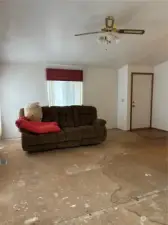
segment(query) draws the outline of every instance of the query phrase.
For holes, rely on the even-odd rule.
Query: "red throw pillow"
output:
[[[40,134],[44,133],[59,132],[60,132],[61,129],[60,128],[57,123],[58,122],[47,122],[31,121],[28,120],[24,117],[21,118],[16,121],[16,126],[19,128],[21,128],[31,132]]]

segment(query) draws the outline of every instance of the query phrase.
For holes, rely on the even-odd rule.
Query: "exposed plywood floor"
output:
[[[160,139],[164,138],[168,138],[168,132],[155,129],[143,129],[141,130],[142,129],[138,130],[134,131],[134,132],[142,137],[151,139],[155,139],[162,138]]]
[[[0,225],[23,225],[26,220],[28,224],[53,225],[82,225],[86,224],[91,225],[147,225],[168,224],[168,194],[167,190],[168,184],[168,147],[166,138],[152,139],[144,138],[136,133],[124,132],[114,130],[109,132],[107,141],[101,145],[95,146],[53,151],[42,153],[28,155],[22,151],[19,141],[9,141],[5,143],[5,148],[0,151],[0,157],[8,159],[8,164],[0,167]],[[38,221],[34,223],[28,220],[32,218],[38,218]]]

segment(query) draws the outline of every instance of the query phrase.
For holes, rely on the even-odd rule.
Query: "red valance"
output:
[[[75,70],[63,69],[59,69],[47,68],[46,71],[46,79],[49,81],[83,81],[83,71],[81,70]]]

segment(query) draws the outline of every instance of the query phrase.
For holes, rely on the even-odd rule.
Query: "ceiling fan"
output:
[[[110,34],[116,33],[121,34],[128,34],[143,35],[145,32],[145,30],[139,29],[117,29],[115,23],[114,23],[115,21],[113,16],[109,16],[105,18],[105,27],[99,31],[96,31],[84,33],[75,34],[75,36],[80,36],[96,34],[101,34],[105,33]]]

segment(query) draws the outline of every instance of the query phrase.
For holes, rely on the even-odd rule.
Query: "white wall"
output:
[[[154,97],[153,102],[153,117],[152,126],[155,128],[164,130],[168,131],[168,99],[167,101],[168,95],[168,61],[154,67],[154,94],[153,92]]]
[[[127,124],[127,120],[128,114],[127,116],[128,106],[128,65],[125,65],[125,66],[119,69],[118,72],[118,109],[117,124],[117,128],[121,129],[122,130],[128,130]]]
[[[97,109],[99,118],[103,118],[103,119],[107,120],[107,128],[111,129],[112,128],[116,128],[117,126],[117,71],[107,68],[88,68],[84,73],[84,104],[89,105],[94,105]]]
[[[154,72],[154,68],[152,66],[144,65],[140,65],[130,64],[128,65],[129,73],[135,72],[144,73],[153,73]]]
[[[20,136],[20,134],[15,126],[15,121],[18,117],[18,110],[23,107],[29,103],[37,101],[44,105],[48,105],[46,88],[45,79],[45,71],[43,65],[32,65],[34,64],[28,65],[29,64],[23,65],[19,65],[1,65],[0,68],[0,104],[2,112],[2,121],[3,137],[8,138],[15,138]]]
[[[12,64],[8,65],[4,64],[0,66],[0,105],[2,112],[2,118],[3,138],[15,138],[20,137],[20,134],[15,126],[15,121],[18,117],[18,110],[23,107],[29,103],[38,101],[43,105],[48,105],[47,90],[45,75],[45,71],[46,65],[38,64]],[[108,123],[108,128],[116,127],[117,114],[117,75],[115,71],[111,69],[95,68],[89,68],[84,73],[84,85],[83,87],[84,91],[83,96],[85,105],[93,105],[97,107],[99,117],[106,119]],[[51,65],[53,67],[61,67],[57,66]],[[67,68],[71,68],[73,67],[65,66]]]

